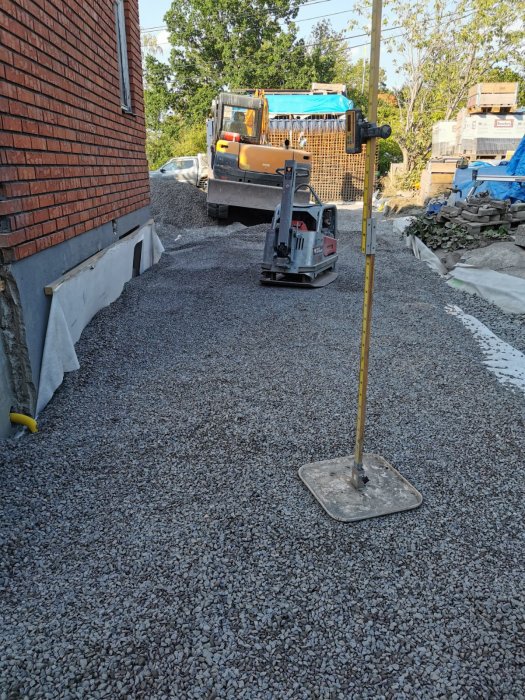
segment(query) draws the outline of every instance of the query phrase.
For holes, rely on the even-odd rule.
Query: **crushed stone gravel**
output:
[[[151,207],[153,215],[158,225],[168,225],[176,228],[187,229],[203,227],[214,225],[215,221],[207,216],[206,209],[206,192],[189,184],[178,182],[174,180],[158,178],[150,178]]]
[[[325,289],[263,288],[257,282],[265,225],[216,235],[164,228],[165,254],[157,267],[130,281],[120,299],[94,317],[77,346],[81,369],[69,375],[40,418],[40,433],[1,445],[0,698],[170,698],[241,699],[519,698],[525,695],[523,628],[523,457],[525,450],[523,396],[500,385],[483,367],[481,353],[469,331],[444,311],[447,304],[458,304],[510,343],[519,326],[482,300],[455,292],[412,256],[384,221],[379,240],[365,449],[383,454],[424,494],[419,510],[349,525],[331,521],[298,479],[297,470],[304,463],[348,454],[353,447],[363,272],[356,212],[342,216],[340,278]]]

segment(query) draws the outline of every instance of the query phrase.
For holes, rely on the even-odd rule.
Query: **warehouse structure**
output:
[[[0,61],[0,141],[1,145],[0,234],[0,436],[8,434],[10,409],[35,416],[42,377],[44,347],[50,341],[49,357],[57,377],[63,369],[58,338],[72,333],[97,310],[94,295],[105,296],[112,273],[83,281],[75,293],[81,294],[80,316],[71,320],[65,307],[56,311],[64,317],[54,323],[55,338],[49,338],[53,307],[53,291],[66,285],[65,273],[73,278],[77,266],[97,254],[87,267],[95,274],[105,251],[120,243],[119,261],[129,256],[129,234],[134,235],[133,259],[124,265],[121,275],[130,276],[148,264],[141,259],[142,248],[148,248],[153,234],[149,208],[149,182],[145,151],[145,134],[138,11],[138,0],[56,0],[52,3],[3,1],[0,11],[2,54]],[[73,299],[71,289],[64,294]]]

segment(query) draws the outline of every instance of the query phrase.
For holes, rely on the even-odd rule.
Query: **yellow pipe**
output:
[[[9,415],[11,423],[22,425],[28,428],[31,433],[37,433],[38,431],[37,423],[35,419],[29,416],[19,413],[11,412]]]

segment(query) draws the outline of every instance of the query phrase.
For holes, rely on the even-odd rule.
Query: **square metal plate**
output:
[[[422,502],[422,496],[395,468],[379,455],[371,453],[363,456],[363,470],[369,480],[362,490],[355,489],[351,482],[351,474],[354,458],[350,456],[303,465],[299,470],[300,478],[331,517],[341,522],[352,522],[417,508]]]

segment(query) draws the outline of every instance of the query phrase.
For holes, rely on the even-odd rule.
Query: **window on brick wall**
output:
[[[121,104],[123,111],[132,112],[130,82],[127,45],[125,19],[124,0],[115,0],[115,7],[116,26],[117,36],[118,58],[119,69]]]

